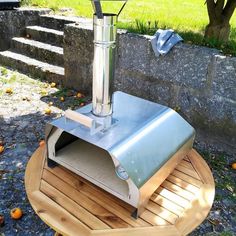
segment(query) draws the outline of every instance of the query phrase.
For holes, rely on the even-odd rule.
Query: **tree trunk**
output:
[[[232,16],[236,7],[236,0],[206,0],[207,8],[208,12],[209,20],[210,23],[206,26],[205,31],[205,38],[213,38],[219,41],[227,42],[229,40],[230,30],[230,23],[229,23]]]
[[[212,23],[208,24],[205,29],[205,38],[213,38],[219,41],[226,42],[228,41],[230,33],[230,25],[227,21],[227,23],[218,23],[220,24]]]

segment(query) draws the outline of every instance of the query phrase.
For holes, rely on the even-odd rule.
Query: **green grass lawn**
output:
[[[126,7],[121,14],[120,19],[119,27],[128,29],[133,32],[137,32],[145,34],[152,34],[156,31],[156,27],[161,28],[171,28],[178,32],[186,41],[197,44],[220,48],[222,50],[226,53],[232,53],[236,56],[236,11],[231,20],[232,30],[229,43],[227,45],[223,45],[218,42],[203,40],[204,29],[208,22],[208,18],[205,0],[173,0],[169,1],[165,0],[129,0]],[[92,8],[89,0],[52,0],[48,1],[44,0],[25,0],[25,2],[44,7],[48,7],[58,11],[59,8],[66,7],[73,8],[76,15],[88,17],[92,17]],[[109,2],[104,2],[103,5],[105,11],[118,12],[119,9],[122,3],[120,2],[113,3]]]

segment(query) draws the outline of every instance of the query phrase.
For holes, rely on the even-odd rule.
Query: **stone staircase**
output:
[[[66,20],[65,17],[56,16],[48,15],[44,15],[40,17],[39,25],[26,27],[26,33],[25,37],[16,37],[12,38],[11,45],[10,49],[6,51],[0,52],[0,64],[30,75],[30,76],[42,79],[59,83],[63,83],[64,75],[64,68],[63,45],[63,32],[65,24],[76,22],[73,20]]]

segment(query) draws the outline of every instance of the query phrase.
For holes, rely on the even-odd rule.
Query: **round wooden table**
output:
[[[68,235],[85,236],[89,235],[104,236],[141,236],[145,235],[152,236],[171,236],[186,235],[195,229],[206,217],[210,210],[213,203],[215,192],[215,187],[212,174],[208,166],[201,156],[194,150],[191,151],[161,185],[152,196],[145,210],[138,219],[134,219],[130,215],[132,211],[131,207],[125,203],[80,177],[60,166],[50,169],[45,162],[45,148],[40,146],[32,156],[27,166],[25,176],[25,181],[26,191],[30,202],[33,208],[42,220],[57,232],[63,235]]]

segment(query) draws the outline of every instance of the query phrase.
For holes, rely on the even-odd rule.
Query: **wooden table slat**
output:
[[[70,236],[77,236],[79,231],[81,236],[86,236],[90,234],[90,229],[80,221],[72,215],[59,205],[49,198],[46,195],[39,191],[36,191],[30,194],[30,198],[34,203],[33,208],[40,218],[44,220],[49,226],[57,228],[58,233],[62,233],[66,231]]]
[[[194,169],[191,163],[191,162],[183,160],[178,164],[181,166],[186,167],[184,168],[189,168],[189,169],[194,171]]]
[[[144,226],[148,226],[150,225],[146,223],[148,222],[143,221],[139,218],[140,219],[135,219],[131,217],[131,212],[128,211],[124,208],[114,202],[109,202],[109,199],[108,199],[102,195],[99,195],[99,193],[96,193],[96,195],[94,195],[94,192],[86,186],[80,190],[80,191],[84,193],[87,197],[92,199],[98,204],[102,205],[108,210],[112,211],[115,215],[119,217],[123,220],[129,224],[134,227]]]
[[[168,210],[157,204],[152,201],[149,201],[146,207],[146,209],[147,209],[155,214],[159,216],[170,223],[170,224],[174,224],[178,217],[178,216]]]
[[[146,210],[141,214],[140,218],[144,219],[146,221],[151,224],[155,226],[160,226],[171,225],[170,223],[159,216],[148,210]]]
[[[169,180],[167,180],[163,182],[161,186],[164,188],[169,190],[181,197],[182,197],[189,201],[193,200],[193,199],[195,195],[173,183],[168,181]]]
[[[191,169],[184,167],[180,165],[179,164],[176,168],[176,170],[177,170],[187,175],[191,176],[191,177],[196,179],[199,180],[200,180],[200,178],[194,169],[191,170]]]
[[[146,235],[151,236],[179,236],[181,235],[177,229],[173,226],[172,225],[170,226],[157,226],[141,228],[133,228],[132,230],[128,229],[125,230],[125,229],[106,230],[99,230],[92,232],[91,236],[105,236],[103,235],[112,236],[142,236]]]
[[[190,158],[191,163],[193,166],[196,172],[200,177],[200,178],[203,182],[204,183],[209,183],[214,186],[215,186],[214,183],[213,175],[208,173],[211,173],[211,171],[208,165],[207,164],[197,152],[193,149],[192,149],[189,155],[191,155],[191,160]]]
[[[113,197],[108,193],[104,191],[101,191],[101,189],[97,187],[94,187],[94,185],[87,184],[83,184],[80,177],[79,179],[77,175],[77,178],[75,182],[75,178],[71,179],[68,175],[70,175],[69,172],[62,171],[50,170],[53,174],[57,174],[58,178],[63,178],[63,182],[64,181],[69,184],[75,189],[82,193],[93,201],[100,204],[109,211],[111,211],[133,227],[145,226],[149,226],[151,225],[141,219],[136,219],[130,218],[130,212],[135,209],[132,209],[134,208],[129,206],[124,208],[127,204],[120,205],[120,201],[122,201],[113,196]],[[48,170],[48,168],[45,169]]]
[[[182,159],[188,162],[190,162],[189,158],[190,157],[186,156]]]
[[[164,208],[177,215],[177,216],[181,215],[184,209],[185,208],[178,206],[180,205],[175,204],[174,202],[167,199],[160,195],[158,195],[154,193],[151,198],[151,200],[158,204],[159,205],[163,206]]]
[[[154,193],[159,194],[165,198],[180,206],[184,208],[189,204],[189,201],[176,194],[171,191],[168,191],[170,190],[163,188],[161,185],[156,191],[156,192]]]
[[[39,189],[42,173],[45,160],[44,157],[44,148],[40,147],[35,151],[34,156],[38,161],[39,162],[33,161],[35,162],[29,162],[27,165],[26,171],[25,175],[29,177],[25,179],[26,192],[29,193],[31,193],[38,190]]]
[[[190,192],[194,194],[197,194],[198,193],[200,188],[188,183],[188,182],[185,181],[175,176],[171,175],[170,174],[167,178],[167,180],[175,184],[176,185],[177,185],[185,190]]]
[[[71,214],[77,218],[85,224],[92,229],[97,229],[95,230],[104,229],[108,229],[110,228],[107,224],[103,223],[100,219],[95,216],[79,205],[64,194],[43,180],[42,179],[40,190],[51,199],[57,203]]]
[[[199,188],[202,186],[202,181],[196,179],[182,172],[177,170],[176,168],[171,174],[172,175],[173,175],[187,182],[188,183],[189,183]]]
[[[111,212],[112,211],[108,211],[105,207],[98,204],[80,192],[76,189],[69,185],[65,182],[48,171],[44,169],[43,175],[43,179],[49,183],[49,184],[65,194],[66,195],[71,199],[101,220],[102,221],[108,225],[113,228],[118,227],[116,228],[127,227],[131,227],[131,226]]]
[[[63,180],[74,188],[76,188],[78,191],[84,185],[91,189],[91,191],[95,191],[96,193],[97,194],[102,195],[107,198],[109,198],[109,201],[111,201],[123,207],[129,211],[135,210],[134,209],[134,208],[123,201],[115,197],[104,190],[100,188],[99,188],[92,183],[70,171],[65,169],[64,167],[56,167],[52,169],[45,166],[44,168],[59,178],[63,179]]]

